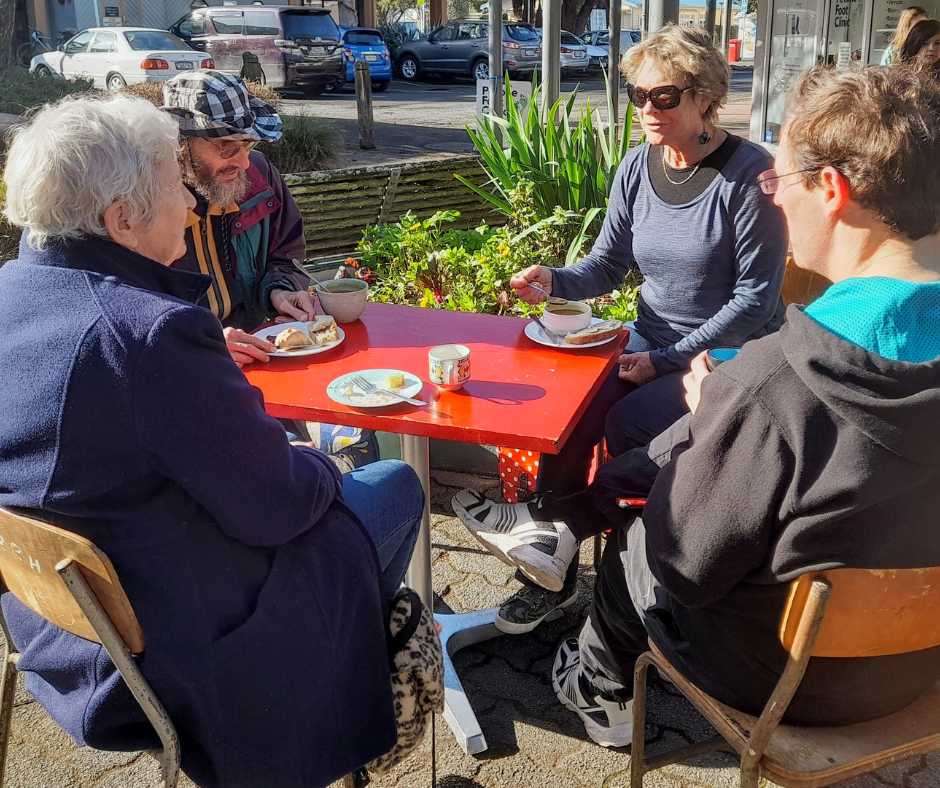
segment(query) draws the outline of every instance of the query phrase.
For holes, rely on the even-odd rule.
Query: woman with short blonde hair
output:
[[[627,153],[614,179],[603,228],[589,255],[569,268],[529,267],[509,281],[518,296],[532,304],[550,295],[572,299],[594,298],[620,288],[628,271],[638,270],[643,276],[636,319],[619,364],[594,397],[559,454],[542,456],[536,485],[541,497],[529,504],[496,504],[468,489],[454,496],[454,510],[479,540],[517,565],[529,584],[501,607],[495,626],[508,633],[528,632],[575,600],[578,545],[604,517],[597,514],[592,494],[585,494],[593,448],[603,438],[611,456],[647,443],[687,412],[680,381],[692,358],[707,348],[735,346],[777,330],[783,317],[780,295],[787,241],[781,214],[760,192],[756,176],[772,164],[762,147],[724,131],[718,124],[718,111],[727,97],[730,67],[703,31],[670,25],[628,51],[621,68],[646,141]]]

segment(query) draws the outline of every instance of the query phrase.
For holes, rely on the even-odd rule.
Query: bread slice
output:
[[[277,349],[282,350],[293,350],[312,346],[314,343],[306,332],[293,327],[288,327],[279,333],[276,337],[274,343]]]
[[[605,340],[617,334],[620,330],[622,325],[621,321],[613,320],[606,320],[581,330],[567,334],[564,339],[565,343],[573,345],[581,345]]]
[[[321,346],[334,342],[338,339],[337,326],[334,318],[328,314],[323,316],[319,316],[313,321],[308,324],[308,331],[313,344]]]

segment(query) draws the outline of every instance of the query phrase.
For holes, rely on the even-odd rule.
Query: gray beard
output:
[[[211,180],[207,180],[191,170],[187,174],[186,181],[193,189],[210,203],[226,206],[232,203],[238,204],[244,196],[248,187],[248,179],[246,171],[239,171],[237,178],[229,183],[217,183]]]

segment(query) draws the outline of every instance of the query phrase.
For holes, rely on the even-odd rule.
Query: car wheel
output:
[[[488,60],[480,58],[474,62],[471,71],[472,76],[477,80],[485,80],[489,79],[489,75]]]
[[[111,73],[106,80],[106,86],[111,91],[120,91],[128,85],[125,80],[119,73]]]
[[[373,82],[372,87],[374,92],[386,92],[390,85],[390,81],[382,81],[380,82]]]
[[[399,67],[403,78],[409,81],[413,81],[417,79],[420,73],[420,67],[417,60],[413,56],[407,55],[400,60]]]
[[[53,73],[49,67],[45,65],[38,65],[35,70],[35,75],[42,78],[48,78],[53,76]]]

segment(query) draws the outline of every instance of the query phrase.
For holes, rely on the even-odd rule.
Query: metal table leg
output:
[[[436,614],[435,618],[441,626],[440,636],[444,651],[445,718],[462,748],[469,754],[479,753],[487,749],[486,741],[452,662],[452,655],[466,646],[487,640],[502,634],[494,626],[497,607],[465,614]],[[425,493],[425,505],[418,537],[406,577],[406,584],[415,590],[429,608],[434,609],[431,586],[430,515],[430,478],[428,441],[426,437],[402,435],[402,457],[417,473]]]

